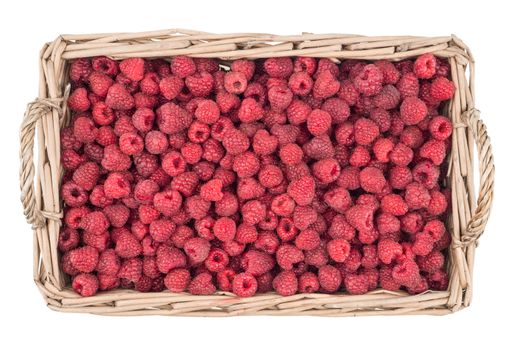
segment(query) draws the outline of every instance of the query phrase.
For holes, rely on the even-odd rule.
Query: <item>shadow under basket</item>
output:
[[[474,61],[468,48],[455,36],[434,37],[371,37],[341,34],[309,34],[286,36],[263,34],[214,34],[177,29],[138,33],[61,35],[54,42],[46,44],[41,51],[39,97],[28,106],[21,129],[20,169],[21,197],[28,222],[32,225],[34,236],[34,279],[48,306],[54,310],[66,312],[80,312],[107,315],[170,315],[195,316],[272,315],[304,315],[337,316],[421,314],[440,315],[457,311],[471,304],[473,280],[474,255],[478,239],[483,232],[488,219],[493,196],[494,167],[490,139],[475,107],[474,94]],[[457,88],[455,95],[443,112],[451,118],[454,127],[445,185],[451,189],[451,211],[447,224],[452,237],[447,267],[450,278],[448,291],[429,291],[416,295],[379,289],[364,295],[332,294],[300,294],[284,297],[274,293],[260,294],[247,298],[241,298],[226,292],[218,292],[213,295],[203,296],[169,292],[147,293],[119,289],[107,292],[100,292],[91,297],[82,297],[73,291],[60,267],[60,256],[57,247],[62,215],[62,204],[59,193],[63,171],[60,160],[60,129],[69,123],[70,116],[66,103],[69,92],[68,61],[77,58],[104,55],[118,60],[130,57],[156,58],[183,55],[221,59],[225,61],[242,58],[253,59],[280,56],[306,56],[330,58],[336,62],[345,59],[379,60],[384,59],[395,61],[415,57],[426,52],[449,60],[452,78]],[[474,153],[476,149],[479,166],[479,192],[476,197],[474,182]],[[34,162],[34,148],[37,156]]]

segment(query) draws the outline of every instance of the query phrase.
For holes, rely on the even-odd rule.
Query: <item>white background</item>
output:
[[[0,53],[0,214],[0,321],[0,348],[84,349],[109,348],[207,348],[220,349],[297,348],[338,349],[363,346],[370,347],[420,349],[496,346],[500,348],[523,348],[523,322],[517,318],[523,315],[524,259],[524,217],[525,192],[523,188],[524,136],[524,61],[523,38],[517,34],[524,29],[522,11],[506,1],[463,3],[459,1],[382,1],[338,2],[325,0],[312,2],[272,1],[267,0],[234,2],[220,1],[166,1],[162,4],[151,0],[114,2],[89,0],[69,1],[37,1],[31,3],[4,1],[0,3],[1,48]],[[488,127],[494,146],[496,169],[496,198],[491,219],[476,254],[474,299],[471,307],[453,315],[438,317],[420,316],[352,318],[265,317],[223,318],[216,319],[149,317],[118,318],[53,312],[47,308],[32,280],[32,234],[23,217],[19,197],[18,172],[18,130],[26,104],[36,96],[38,79],[38,53],[43,43],[52,40],[60,33],[81,33],[154,30],[176,27],[215,32],[269,32],[279,34],[295,34],[303,31],[321,33],[339,32],[372,35],[437,35],[457,34],[472,48],[477,64],[477,104]]]

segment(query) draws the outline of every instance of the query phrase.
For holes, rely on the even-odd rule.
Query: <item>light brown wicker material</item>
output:
[[[431,38],[421,37],[369,37],[341,34],[278,36],[267,34],[214,34],[183,30],[165,30],[156,32],[77,35],[62,35],[41,50],[39,98],[29,105],[21,128],[20,171],[22,198],[25,214],[34,231],[34,279],[50,309],[67,312],[86,312],[107,315],[179,315],[190,316],[273,315],[312,315],[335,316],[420,314],[441,315],[456,311],[470,304],[472,296],[472,282],[475,248],[488,219],[493,196],[494,167],[490,142],[485,128],[474,105],[474,61],[468,48],[455,36]],[[60,164],[59,129],[67,124],[70,117],[65,101],[69,92],[67,69],[67,61],[74,58],[104,55],[117,59],[129,57],[168,57],[178,55],[220,58],[226,65],[230,59],[245,58],[253,59],[275,56],[303,56],[328,57],[337,62],[341,59],[398,60],[412,57],[428,52],[447,58],[451,65],[452,77],[458,89],[446,112],[454,122],[454,128],[447,180],[452,192],[452,210],[448,225],[453,238],[449,262],[450,283],[447,291],[437,292],[431,291],[418,295],[377,290],[361,296],[316,294],[302,294],[285,297],[270,293],[242,299],[230,293],[219,292],[210,296],[196,296],[183,293],[143,293],[127,290],[101,292],[94,296],[83,298],[71,290],[59,268],[57,241],[62,214],[62,206],[59,196],[59,187],[63,171]],[[474,174],[473,163],[476,149],[479,163],[480,181],[477,201],[473,181]],[[37,135],[36,168],[33,159],[33,143]]]

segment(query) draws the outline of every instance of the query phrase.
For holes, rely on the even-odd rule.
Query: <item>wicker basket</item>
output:
[[[67,312],[83,312],[107,315],[175,315],[198,316],[267,315],[314,315],[337,316],[416,314],[442,315],[456,311],[470,304],[472,296],[472,280],[475,248],[488,219],[493,196],[494,169],[490,141],[474,104],[474,61],[468,48],[455,36],[430,38],[422,37],[371,37],[339,34],[280,36],[265,34],[213,34],[184,30],[165,30],[153,32],[108,34],[63,35],[44,46],[41,52],[39,97],[28,106],[21,129],[21,198],[26,216],[34,231],[34,279],[50,309]],[[101,292],[91,297],[81,297],[72,291],[59,267],[57,244],[62,211],[59,189],[63,171],[60,164],[60,128],[68,124],[70,116],[65,104],[69,91],[67,68],[69,59],[105,55],[117,59],[132,57],[168,57],[178,55],[219,58],[226,61],[241,58],[251,59],[278,56],[304,56],[327,57],[337,62],[341,59],[398,60],[412,57],[429,52],[447,58],[451,65],[452,78],[458,89],[446,112],[454,124],[447,180],[452,192],[452,210],[448,224],[452,237],[448,265],[450,280],[448,291],[430,291],[417,295],[379,290],[361,296],[317,294],[301,294],[285,297],[270,293],[242,299],[230,293],[221,292],[208,296],[196,296],[183,293],[141,293],[129,290]],[[474,151],[476,147],[479,162],[480,182],[477,202],[474,185]],[[38,134],[36,151],[38,155],[35,168],[33,151],[36,134]]]

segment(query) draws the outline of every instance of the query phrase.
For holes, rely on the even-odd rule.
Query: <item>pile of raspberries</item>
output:
[[[172,291],[203,295],[225,290],[243,298],[270,291],[284,296],[314,292],[361,294],[379,288],[419,293],[429,290],[446,290],[448,283],[445,252],[452,239],[445,226],[450,194],[443,186],[453,123],[440,113],[455,93],[448,62],[427,53],[414,59],[397,62],[346,60],[339,64],[325,58],[291,57],[231,61],[227,66],[217,60],[179,56],[170,60],[133,58],[117,61],[105,57],[83,58],[70,62],[71,93],[67,102],[72,115],[70,125],[61,131],[62,164],[65,170],[61,190],[65,213],[58,243],[63,271],[72,278],[72,288],[84,297],[121,287],[144,292]]]

